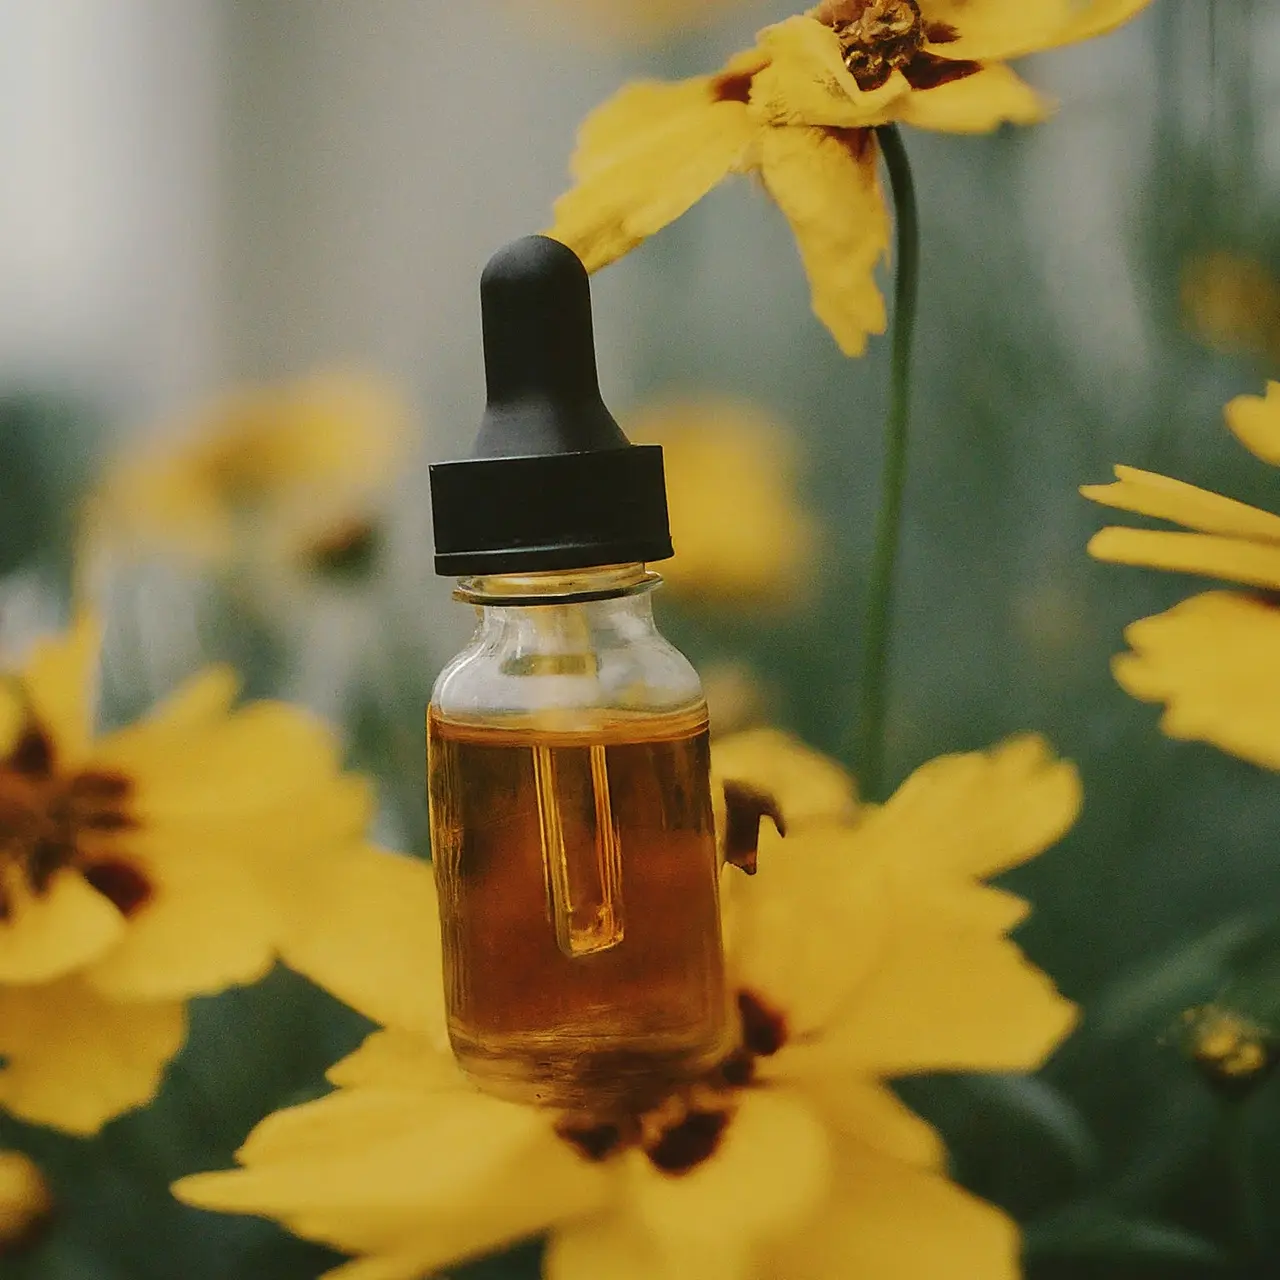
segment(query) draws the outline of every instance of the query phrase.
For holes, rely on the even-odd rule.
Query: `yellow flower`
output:
[[[792,226],[811,286],[814,310],[847,355],[862,354],[868,334],[884,331],[885,311],[873,270],[888,248],[888,220],[877,174],[877,147],[872,127],[894,122],[961,133],[989,131],[1002,122],[1029,123],[1043,119],[1048,105],[1005,65],[1005,60],[1101,34],[1128,20],[1150,0],[955,0],[825,0],[817,8],[761,31],[754,48],[732,58],[718,73],[674,83],[634,82],[586,118],[571,166],[576,185],[557,202],[551,234],[574,249],[593,272],[621,257],[676,219],[731,174],[756,173]]]
[[[1280,645],[1280,613],[1271,599],[1258,593],[1210,591],[1192,597],[1167,612],[1131,625],[1124,634],[1133,652],[1116,657],[1113,667],[1117,680],[1133,697],[1167,705],[1160,727],[1172,738],[1205,741],[1267,768],[1280,769],[1280,684],[1274,659]],[[1128,467],[1117,466],[1118,483],[1081,488],[1084,496],[1109,506],[1182,525],[1184,532],[1113,527],[1098,532],[1088,545],[1090,553],[1101,560],[1203,575],[1273,592],[1280,589],[1280,517],[1179,481]],[[1262,461],[1280,466],[1280,383],[1269,382],[1265,397],[1241,396],[1228,403],[1225,419],[1236,437]]]
[[[51,1193],[38,1167],[27,1156],[15,1151],[0,1151],[0,1258],[25,1246],[48,1216],[54,1206]]]
[[[1181,290],[1182,309],[1189,330],[1212,348],[1229,353],[1239,351],[1275,358],[1280,356],[1280,283],[1263,264],[1253,259],[1219,251],[1196,258],[1187,263],[1182,273]]]
[[[143,720],[97,737],[92,725],[99,640],[97,625],[85,618],[64,635],[38,645],[23,669],[0,682],[0,1106],[27,1120],[85,1134],[154,1096],[165,1066],[183,1044],[186,998],[261,978],[290,943],[293,884],[310,861],[342,860],[360,841],[371,803],[363,781],[341,775],[336,746],[324,728],[296,708],[262,701],[231,710],[236,681],[228,670],[214,667],[193,679]]]
[[[663,445],[669,513],[676,556],[661,566],[662,577],[677,595],[712,605],[786,604],[802,594],[810,579],[815,538],[812,523],[798,503],[791,482],[790,440],[775,426],[753,409],[722,401],[665,405],[641,413],[629,423],[629,436],[638,441]]]
[[[379,490],[386,485],[404,438],[405,411],[388,389],[372,378],[325,372],[291,383],[241,390],[208,407],[177,433],[165,433],[142,455],[122,459],[106,477],[89,510],[89,536],[109,543],[176,551],[225,567],[234,561],[273,560],[301,572],[342,568],[368,549],[368,540],[376,535],[369,518]]]
[[[1245,1097],[1269,1078],[1277,1063],[1277,1041],[1274,1033],[1254,1020],[1223,1005],[1215,1004],[1190,1008],[1182,1014],[1181,1025],[1184,1051],[1210,1086],[1229,1097]]]
[[[851,787],[839,770],[777,735],[716,746],[717,768],[753,782],[778,774],[785,842],[764,825],[758,876],[725,871],[727,941],[742,1032],[740,1047],[704,1079],[677,1087],[653,1111],[590,1121],[488,1097],[462,1079],[446,1049],[438,954],[425,955],[434,903],[428,871],[402,864],[395,924],[368,921],[384,952],[376,973],[342,965],[344,997],[385,1026],[330,1072],[336,1093],[266,1118],[237,1155],[242,1169],[185,1178],[175,1193],[194,1206],[274,1217],[296,1232],[359,1256],[331,1280],[411,1280],[534,1234],[549,1233],[544,1273],[553,1280],[786,1277],[790,1280],[1013,1278],[1019,1272],[1017,1228],[1002,1214],[949,1182],[939,1136],[895,1097],[888,1079],[937,1069],[1017,1070],[1035,1067],[1073,1024],[1074,1011],[1005,935],[1027,912],[1021,900],[980,883],[1058,839],[1080,804],[1077,775],[1034,738],[1015,740],[989,753],[944,757],[920,769],[883,808],[855,809]]]

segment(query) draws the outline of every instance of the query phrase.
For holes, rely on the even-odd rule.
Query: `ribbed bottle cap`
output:
[[[671,553],[661,446],[631,444],[604,404],[598,384],[588,272],[571,249],[545,236],[526,236],[493,256],[481,277],[481,300],[488,403],[471,457],[430,467],[436,573],[449,576],[560,569],[667,559]]]

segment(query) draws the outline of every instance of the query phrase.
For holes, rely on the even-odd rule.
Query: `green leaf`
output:
[[[1073,1170],[1081,1176],[1089,1176],[1097,1171],[1101,1158],[1099,1144],[1086,1121],[1074,1104],[1048,1082],[1037,1077],[1013,1074],[983,1074],[965,1078],[966,1087],[983,1103],[999,1108],[1024,1122],[1058,1151]]]
[[[1039,1219],[1024,1228],[1024,1244],[1028,1256],[1038,1259],[1049,1257],[1084,1257],[1101,1260],[1157,1261],[1219,1266],[1227,1261],[1225,1252],[1214,1243],[1174,1225],[1095,1204],[1078,1204]]]
[[[1139,1031],[1148,1031],[1165,1025],[1185,1008],[1214,997],[1232,977],[1232,961],[1242,948],[1262,935],[1267,923],[1252,912],[1231,917],[1204,933],[1140,962],[1107,987],[1090,1010],[1085,1027],[1093,1036],[1114,1040]]]

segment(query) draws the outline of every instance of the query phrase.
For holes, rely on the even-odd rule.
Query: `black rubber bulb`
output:
[[[597,379],[589,277],[578,257],[565,245],[540,235],[516,241],[492,257],[480,284],[488,403],[471,457],[430,467],[437,573],[452,575],[564,569],[665,559],[671,556],[661,447],[632,445],[604,404]]]
[[[488,404],[472,456],[489,458],[564,453],[625,447],[630,443],[604,404],[599,387],[595,353],[589,275],[575,254],[563,244],[543,236],[529,236],[512,243],[489,260],[480,286]]]

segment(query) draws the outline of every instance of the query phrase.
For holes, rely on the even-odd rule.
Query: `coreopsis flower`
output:
[[[336,744],[318,721],[284,704],[259,702],[232,709],[237,684],[229,670],[214,667],[197,676],[144,719],[97,737],[93,728],[99,638],[96,623],[84,617],[65,634],[38,644],[25,665],[0,682],[0,1106],[22,1118],[84,1135],[154,1096],[167,1063],[184,1043],[186,998],[258,980],[291,945],[292,896],[310,864],[356,855],[371,805],[364,782],[341,774]]]
[[[142,453],[125,455],[108,473],[89,507],[87,532],[92,543],[181,553],[217,567],[268,564],[297,573],[341,574],[363,564],[376,547],[375,507],[403,444],[406,412],[388,388],[373,378],[343,373],[320,373],[297,381],[234,391],[173,430],[163,433]]]
[[[741,1031],[738,1047],[703,1078],[674,1085],[658,1106],[589,1119],[488,1097],[463,1078],[446,1049],[439,950],[426,963],[435,895],[427,869],[403,862],[398,915],[377,934],[384,958],[376,972],[341,964],[344,997],[384,1025],[331,1072],[332,1095],[267,1117],[238,1153],[238,1170],[193,1176],[176,1185],[179,1199],[205,1208],[273,1217],[300,1234],[357,1255],[330,1280],[413,1280],[532,1235],[548,1234],[543,1273],[554,1280],[675,1277],[917,1280],[1013,1278],[1018,1274],[1018,1230],[1004,1214],[949,1182],[941,1140],[887,1086],[894,1077],[936,1070],[1014,1070],[1035,1067],[1071,1026],[1075,1012],[1007,937],[1027,905],[980,880],[1034,855],[1072,824],[1080,800],[1076,773],[1030,737],[985,753],[940,758],[918,771],[883,808],[857,807],[850,782],[837,767],[777,735],[757,733],[713,747],[717,774],[751,788],[777,782],[776,817],[787,839],[762,823],[757,876],[724,870],[726,940]]]
[[[868,335],[885,328],[885,308],[873,272],[889,245],[889,222],[877,173],[876,126],[895,122],[950,132],[985,132],[1004,122],[1028,124],[1045,118],[1049,104],[1006,65],[1006,60],[1099,35],[1124,23],[1150,0],[1017,0],[824,0],[816,8],[761,31],[753,48],[731,58],[719,72],[674,83],[643,81],[629,84],[584,121],[572,162],[573,188],[557,202],[551,235],[570,245],[593,271],[618,259],[682,215],[730,174],[754,173],[791,224],[811,287],[814,310],[846,354],[861,355]]]
[[[792,480],[792,443],[782,429],[751,408],[724,400],[668,404],[643,411],[627,424],[631,439],[663,445],[668,504],[675,557],[662,564],[662,577],[675,594],[715,606],[756,606],[792,602],[809,584],[815,535],[812,522],[798,501]]]
[[[16,1253],[30,1241],[47,1218],[53,1207],[52,1195],[38,1166],[20,1151],[0,1151],[0,1259],[9,1253]]]
[[[1133,623],[1124,634],[1132,652],[1118,656],[1112,665],[1117,680],[1133,697],[1166,705],[1160,728],[1172,738],[1204,741],[1267,768],[1280,769],[1280,679],[1273,659],[1280,641],[1280,614],[1268,593],[1280,590],[1280,516],[1157,474],[1118,465],[1116,484],[1085,486],[1080,492],[1099,503],[1181,526],[1180,531],[1111,527],[1099,531],[1089,543],[1089,552],[1100,560],[1206,576],[1262,591],[1209,591],[1193,596],[1165,613]],[[1280,466],[1280,383],[1269,382],[1265,397],[1239,396],[1226,406],[1226,420],[1233,433],[1259,460]]]

